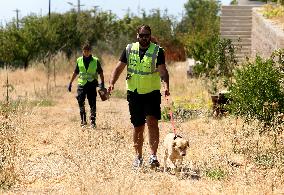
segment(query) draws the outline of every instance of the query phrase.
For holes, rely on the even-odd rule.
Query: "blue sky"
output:
[[[127,12],[128,7],[132,13],[137,13],[139,9],[145,9],[148,14],[151,9],[158,9],[163,10],[167,9],[169,14],[179,18],[182,16],[183,10],[183,6],[188,0],[80,0],[82,5],[81,10],[93,8],[91,6],[97,6],[101,9],[105,11],[110,10],[121,18],[126,12]],[[16,17],[16,13],[15,10],[18,9],[20,10],[19,17],[23,17],[32,13],[46,15],[48,12],[48,8],[49,0],[1,0],[0,7],[0,22],[5,23]],[[73,7],[66,2],[71,2],[76,7],[78,0],[51,0],[51,11],[63,13],[71,9]],[[228,5],[231,0],[221,0],[222,4]]]

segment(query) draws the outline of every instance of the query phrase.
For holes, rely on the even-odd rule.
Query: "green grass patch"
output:
[[[53,100],[49,99],[43,99],[39,100],[33,100],[27,103],[32,107],[37,107],[35,106],[44,107],[54,106],[55,104],[55,102]]]
[[[23,99],[18,99],[16,100],[11,100],[7,103],[6,101],[0,101],[0,110],[4,113],[10,113],[35,107],[45,107],[54,106],[55,104],[55,102],[53,100],[49,99],[33,100]]]
[[[221,180],[225,178],[226,176],[226,172],[223,170],[219,168],[215,168],[217,169],[211,169],[206,171],[206,176],[211,179],[214,180]]]

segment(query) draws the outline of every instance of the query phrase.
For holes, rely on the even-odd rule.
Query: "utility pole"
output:
[[[81,3],[80,5],[80,0],[78,0],[77,4],[78,8],[78,13],[80,13],[80,9]]]
[[[140,5],[140,0],[138,0],[138,5],[137,9],[138,13],[138,17],[140,17],[141,8]]]
[[[14,10],[16,13],[16,27],[19,28],[19,14],[20,10],[18,9]]]
[[[49,0],[49,10],[48,15],[50,20],[51,5],[51,0]]]
[[[78,8],[78,13],[80,13],[81,9],[82,6],[84,6],[86,5],[83,5],[80,3],[80,0],[78,0],[77,4]]]
[[[80,1],[81,0],[77,0],[77,12],[79,14],[81,9],[79,9],[83,6],[85,6],[81,4]],[[76,7],[72,2],[67,2],[68,4],[74,7]]]

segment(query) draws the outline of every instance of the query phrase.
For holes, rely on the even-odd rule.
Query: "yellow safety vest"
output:
[[[79,68],[79,72],[78,83],[79,85],[83,86],[88,82],[86,81],[92,82],[95,78],[97,81],[98,77],[97,68],[97,64],[98,58],[92,56],[93,60],[91,60],[87,71],[86,69],[83,60],[83,56],[82,56],[77,59],[77,63]]]
[[[149,93],[155,90],[160,90],[161,86],[160,74],[159,73],[156,67],[156,65],[158,53],[160,46],[153,43],[150,43],[150,45],[145,54],[142,60],[140,62],[139,51],[139,42],[135,42],[137,43],[128,44],[126,48],[127,66],[127,90],[134,92],[136,88],[139,95],[140,94],[144,94]]]

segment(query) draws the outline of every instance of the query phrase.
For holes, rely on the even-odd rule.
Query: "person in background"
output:
[[[76,99],[77,99],[80,111],[81,123],[82,128],[87,125],[85,105],[85,101],[86,97],[87,97],[90,108],[90,123],[92,128],[96,128],[96,101],[97,91],[96,89],[98,85],[98,74],[100,77],[101,83],[99,87],[104,89],[104,76],[102,68],[98,58],[92,55],[92,49],[88,43],[83,45],[82,49],[83,55],[77,59],[76,66],[68,86],[68,91],[71,92],[72,84],[78,74],[78,81],[77,94]]]
[[[143,163],[142,150],[144,139],[144,135],[145,123],[147,123],[149,134],[150,154],[149,163],[152,168],[159,167],[159,162],[157,158],[157,151],[159,143],[159,131],[158,122],[161,118],[161,110],[160,106],[161,102],[161,78],[165,83],[165,96],[170,95],[169,88],[169,75],[165,63],[165,57],[163,48],[151,41],[151,28],[147,25],[142,25],[137,28],[137,38],[138,42],[128,44],[122,53],[118,63],[112,73],[110,80],[108,91],[110,94],[113,89],[115,84],[125,67],[127,67],[127,75],[126,79],[127,87],[127,100],[129,105],[129,109],[131,117],[131,122],[134,126],[133,139],[136,156],[133,163],[133,168],[141,167]]]

